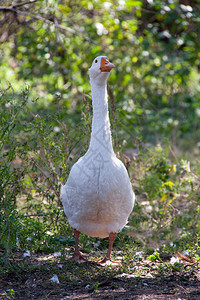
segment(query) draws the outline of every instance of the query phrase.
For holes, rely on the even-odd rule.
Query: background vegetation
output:
[[[124,251],[129,262],[133,256],[132,243],[156,260],[165,254],[171,255],[176,251],[187,250],[192,257],[199,260],[200,250],[199,240],[200,218],[200,143],[200,87],[199,83],[200,57],[199,41],[200,37],[200,8],[199,1],[176,0],[118,1],[35,0],[29,1],[10,1],[2,0],[0,10],[0,181],[0,259],[5,272],[14,264],[12,257],[13,253],[27,251],[50,253],[57,250],[70,251],[73,244],[72,232],[64,215],[60,198],[60,185],[66,182],[71,166],[86,150],[88,146],[92,113],[88,69],[96,55],[107,55],[116,66],[109,78],[110,113],[115,150],[125,162],[130,174],[137,200],[128,228],[123,229],[116,241],[115,249]],[[81,242],[84,250],[90,252],[92,248],[103,249],[107,246],[102,240],[99,245],[96,239],[91,239],[81,236]]]

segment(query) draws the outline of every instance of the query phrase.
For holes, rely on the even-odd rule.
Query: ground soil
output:
[[[111,271],[106,267],[100,266],[94,262],[89,262],[85,263],[80,266],[76,263],[68,259],[60,264],[59,260],[52,256],[37,256],[26,258],[27,271],[24,267],[24,259],[22,269],[20,272],[19,267],[22,261],[17,262],[18,269],[9,272],[5,272],[4,276],[0,276],[0,299],[42,299],[52,300],[57,299],[61,300],[70,299],[135,299],[139,300],[144,299],[162,300],[167,299],[186,300],[196,300],[200,299],[200,279],[193,270],[193,265],[189,265],[185,264],[183,269],[185,272],[175,270],[169,274],[161,274],[151,271],[159,268],[159,263],[148,261],[137,261],[137,273],[132,272],[124,273],[118,269],[109,267]],[[56,273],[59,279],[59,283],[54,283],[49,279]],[[90,277],[94,272],[94,278]],[[98,273],[102,274],[98,278]]]

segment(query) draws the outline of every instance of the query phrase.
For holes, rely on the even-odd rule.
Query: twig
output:
[[[65,164],[65,169],[68,169],[66,168],[70,154],[69,145],[70,139],[68,137],[68,131],[66,126],[64,122],[57,120],[58,124],[61,126],[65,136],[66,149]],[[61,174],[62,174],[62,178],[64,175],[64,173],[65,171],[63,167]]]
[[[177,252],[177,256],[182,260],[192,264],[196,263],[195,262],[195,261],[193,257],[187,257],[183,255],[179,252]]]
[[[16,12],[16,13],[24,15],[28,17],[30,17],[37,20],[41,21],[50,25],[54,25],[55,27],[69,32],[75,34],[77,33],[74,29],[67,27],[63,25],[57,24],[59,23],[54,23],[54,22],[44,18],[43,17],[28,13],[27,13],[23,11],[12,9],[12,11]]]
[[[150,14],[154,14],[155,16],[156,12],[154,11],[153,11],[143,8],[141,8],[141,11],[143,11]]]
[[[15,8],[14,4],[13,6],[7,6],[9,7],[4,6],[0,7],[0,11],[10,11],[14,13],[23,15],[27,17],[31,17],[32,18],[43,22],[50,25],[54,25],[55,27],[60,29],[63,30],[67,31],[73,34],[80,34],[79,32],[73,29],[57,23],[56,21],[56,23],[45,18],[40,16],[34,15],[36,14],[27,13],[27,12],[15,9]],[[88,41],[94,44],[96,44],[98,43],[92,40],[86,36],[82,35],[83,38]],[[21,6],[25,4],[28,4],[33,3],[40,0],[34,0],[31,2],[24,2],[24,4],[21,3]]]
[[[39,1],[41,0],[29,0],[31,1],[27,1],[22,3],[14,4],[10,6],[4,6],[0,7],[0,10],[6,11],[10,11],[11,9],[11,11],[16,8],[22,6],[26,5],[27,4],[31,4],[35,2]]]
[[[45,173],[41,167],[37,164],[38,163],[34,161],[36,166],[41,173],[45,176],[52,188],[54,192],[58,199],[58,200],[60,204],[60,196],[55,187],[54,188],[54,184],[52,182],[51,178],[46,174]]]
[[[11,6],[14,8],[19,7],[24,5],[31,4],[35,2],[42,1],[40,0],[29,0],[31,1],[22,2],[24,3],[14,4]]]

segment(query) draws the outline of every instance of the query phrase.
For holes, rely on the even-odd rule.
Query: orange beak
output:
[[[100,68],[101,72],[110,72],[112,68],[116,67],[115,66],[115,65],[109,62],[108,58],[103,58],[102,56],[101,60],[101,64]]]

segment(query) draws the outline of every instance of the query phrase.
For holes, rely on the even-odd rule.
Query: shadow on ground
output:
[[[159,263],[152,262],[147,260],[136,262],[134,266],[129,272],[125,272],[122,266],[115,268],[99,266],[96,262],[90,262],[82,264],[78,264],[70,259],[56,258],[51,255],[45,256],[37,256],[17,261],[17,269],[12,268],[0,278],[0,299],[42,299],[52,300],[57,299],[61,300],[72,299],[151,299],[155,300],[162,299],[182,299],[195,300],[200,299],[200,281],[193,270],[193,266],[183,266],[183,270],[179,271],[173,270],[168,274],[160,274],[157,271],[160,267]],[[57,274],[58,282],[52,282],[51,277]]]

